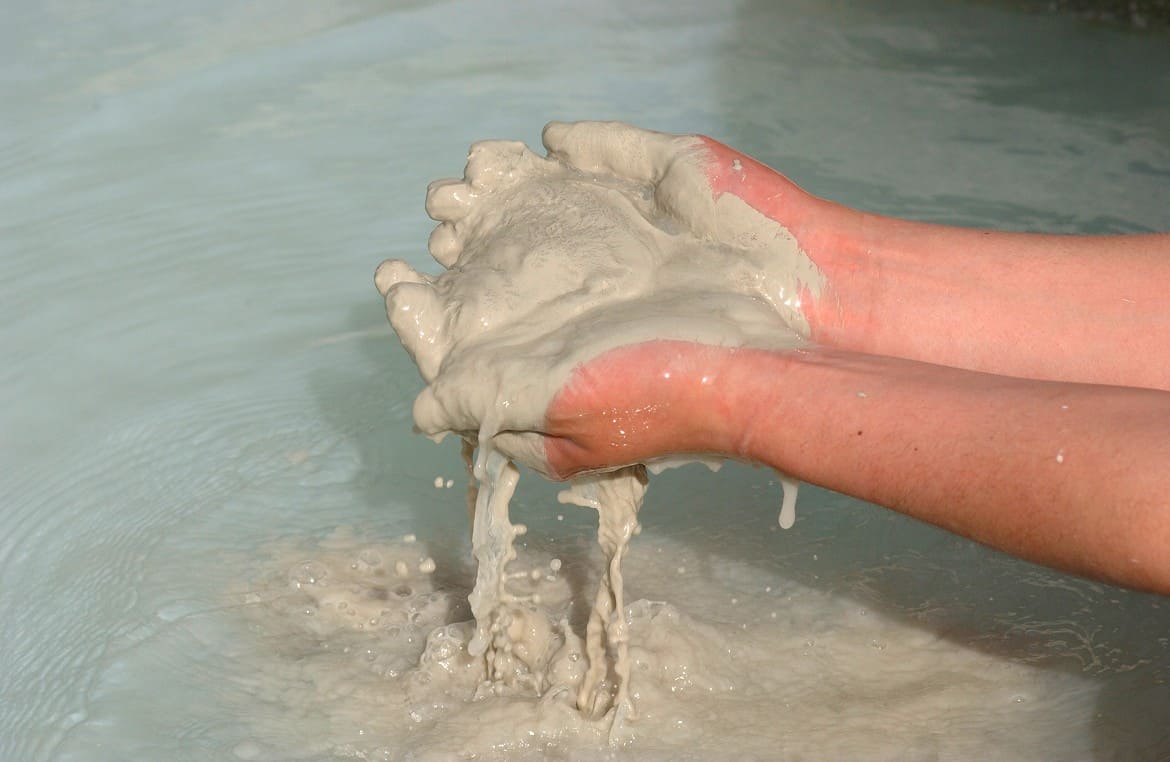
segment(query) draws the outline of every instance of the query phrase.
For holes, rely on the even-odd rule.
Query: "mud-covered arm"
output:
[[[621,462],[637,462],[670,453],[712,452],[765,464],[797,478],[883,505],[1031,561],[1138,589],[1170,593],[1170,399],[1170,393],[1146,389],[1017,379],[897,359],[822,349],[781,353],[658,342],[615,350],[580,368],[549,409],[547,453],[552,469],[559,474]]]

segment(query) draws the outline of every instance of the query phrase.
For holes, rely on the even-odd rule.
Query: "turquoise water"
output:
[[[387,326],[371,273],[388,256],[429,267],[421,192],[433,177],[459,174],[467,144],[487,136],[537,141],[547,119],[618,118],[655,129],[709,133],[782,169],[814,192],[881,213],[981,226],[1068,232],[1126,232],[1170,229],[1170,37],[971,2],[897,2],[878,9],[842,2],[367,2],[5,3],[0,48],[0,462],[0,759],[319,758],[342,752],[335,725],[313,729],[316,746],[297,735],[333,698],[293,699],[297,686],[266,691],[265,618],[250,616],[245,592],[280,566],[282,547],[310,547],[343,526],[374,542],[416,533],[442,567],[459,568],[468,553],[461,489],[435,490],[432,479],[462,474],[456,450],[410,434],[409,406],[421,382]],[[687,470],[665,475],[649,494],[642,545],[668,541],[710,564],[736,558],[756,573],[860,605],[966,648],[1086,681],[1091,705],[1065,711],[1053,700],[1040,726],[1064,726],[1070,758],[1154,759],[1170,752],[1170,613],[1164,601],[1044,571],[834,493],[804,489],[794,530],[771,532],[780,494],[765,471],[732,466],[716,475]],[[554,517],[551,488],[525,478],[519,509],[537,534],[568,542],[589,537],[589,516]],[[1025,712],[1016,724],[933,730],[1018,739],[1016,758],[1046,758],[1052,738]]]

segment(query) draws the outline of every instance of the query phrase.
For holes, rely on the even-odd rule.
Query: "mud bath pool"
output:
[[[421,190],[434,176],[457,173],[466,144],[483,137],[521,138],[533,146],[546,119],[617,118],[664,130],[707,132],[784,170],[816,193],[879,212],[965,224],[1086,233],[1166,229],[1170,204],[1170,48],[1166,37],[975,2],[904,2],[877,12],[827,3],[736,3],[551,4],[403,3],[276,4],[262,1],[174,6],[60,3],[6,12],[0,131],[0,334],[4,355],[0,417],[0,758],[16,760],[432,758],[464,753],[590,758],[840,758],[1159,759],[1170,746],[1170,615],[1163,601],[1040,570],[847,498],[805,487],[794,528],[774,531],[780,486],[762,469],[678,470],[656,480],[625,566],[633,646],[646,650],[634,686],[657,711],[630,746],[610,750],[590,724],[504,696],[471,705],[447,694],[459,687],[438,631],[458,635],[472,578],[459,452],[410,435],[410,404],[420,385],[368,285],[372,265],[391,257],[429,268]],[[600,567],[591,512],[555,504],[555,488],[525,476],[515,513],[529,527],[518,568],[570,620],[580,621]],[[657,664],[649,632],[691,648],[691,661]]]

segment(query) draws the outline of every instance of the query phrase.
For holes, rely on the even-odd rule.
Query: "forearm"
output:
[[[812,483],[869,500],[1036,562],[1133,587],[1170,593],[1170,420],[1170,394],[1158,391],[1021,380],[870,356],[814,351],[791,357],[757,352],[733,364],[728,388],[738,389],[731,406],[735,421],[720,447]]]
[[[1170,235],[1096,237],[994,232],[902,221],[838,208],[826,217],[834,222],[831,232],[810,235],[809,244],[830,285],[823,299],[812,303],[810,318],[817,340],[845,348],[1016,376],[1170,389],[1170,365],[1160,361],[1170,348]]]

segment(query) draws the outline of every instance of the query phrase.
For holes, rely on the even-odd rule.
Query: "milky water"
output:
[[[0,391],[0,759],[265,759],[500,754],[527,742],[530,755],[606,756],[605,738],[567,714],[543,727],[517,720],[510,736],[477,736],[482,720],[533,716],[502,700],[470,704],[433,686],[458,663],[442,638],[461,636],[472,570],[462,467],[455,445],[434,446],[410,433],[410,403],[421,385],[409,358],[396,347],[371,281],[373,266],[391,256],[427,267],[422,191],[433,177],[459,173],[466,145],[485,136],[536,140],[546,119],[617,118],[657,129],[708,132],[781,168],[815,192],[876,211],[967,224],[1074,232],[1121,232],[1170,228],[1170,38],[1016,12],[1007,4],[899,2],[871,12],[833,3],[624,3],[6,3],[0,30]],[[717,474],[690,468],[657,477],[625,566],[632,648],[647,627],[716,659],[675,665],[631,681],[661,713],[644,721],[656,732],[612,751],[618,758],[843,758],[1159,759],[1170,746],[1170,614],[1161,600],[1046,572],[831,492],[803,488],[795,527],[775,528],[781,486],[767,471],[732,465]],[[601,567],[591,512],[556,504],[554,488],[524,476],[516,516],[529,526],[519,563],[571,621],[580,621]]]

